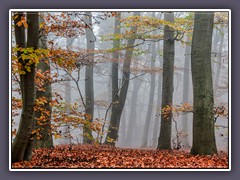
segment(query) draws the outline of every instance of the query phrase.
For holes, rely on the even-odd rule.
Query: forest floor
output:
[[[111,146],[101,145],[97,146],[91,145],[76,145],[72,146],[66,145],[59,145],[52,149],[37,149],[33,151],[32,160],[29,162],[25,161],[12,164],[12,168],[71,168],[139,168],[205,168],[228,168],[228,154],[220,151],[218,155],[194,155],[196,156],[190,154],[189,151],[177,150],[152,150],[134,149],[116,148]]]

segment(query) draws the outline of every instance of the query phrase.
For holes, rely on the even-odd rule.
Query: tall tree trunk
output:
[[[48,113],[49,111],[49,115],[45,114],[46,120],[47,121],[41,122],[41,120],[38,124],[36,121],[36,128],[40,128],[40,132],[41,138],[39,140],[35,138],[35,148],[51,148],[53,147],[53,143],[51,127],[51,118],[52,108],[50,105],[50,103],[52,99],[52,91],[51,84],[50,80],[46,78],[44,81],[44,85],[45,91],[41,91],[36,89],[36,99],[37,99],[41,97],[45,97],[47,101],[47,103],[45,103],[44,108]],[[37,69],[41,70],[42,74],[43,73],[51,74],[50,64],[49,60],[46,59],[42,59],[37,66]],[[41,37],[39,40],[39,48],[46,49],[47,49],[47,39],[46,32],[42,31]],[[36,119],[41,117],[41,112],[37,112],[36,111],[35,116]],[[39,22],[40,24],[44,22],[44,18],[40,16],[39,18]]]
[[[148,106],[147,113],[145,121],[144,130],[143,132],[142,147],[147,147],[148,145],[149,130],[151,118],[152,116],[152,112],[154,99],[155,83],[155,72],[153,71],[151,73],[150,88],[150,90]],[[155,66],[156,56],[156,43],[154,43],[152,44],[151,61],[151,70],[152,68],[152,71]]]
[[[173,86],[174,66],[174,43],[175,45],[174,38],[174,30],[167,26],[165,26],[164,28],[164,32],[163,53],[163,75],[162,96],[162,108],[165,108],[172,105],[173,93],[174,89]],[[171,149],[171,140],[172,120],[172,113],[170,112],[167,117],[162,114],[161,115],[161,125],[159,138],[158,143],[158,149]],[[166,12],[164,15],[164,19],[165,21],[174,22],[174,13],[170,13]]]
[[[191,47],[190,45],[186,45],[185,50],[185,59],[184,66],[183,83],[183,98],[182,102],[184,103],[188,103],[189,99],[189,87],[190,71],[191,53]],[[183,140],[182,144],[186,147],[190,147],[189,142],[189,125],[188,127],[189,121],[189,115],[187,114],[183,114],[182,117],[182,126],[184,134],[186,135]],[[187,42],[190,43],[190,37],[187,37]]]
[[[21,74],[20,85],[22,92],[22,102],[23,104],[20,122],[17,134],[12,146],[12,162],[16,162],[26,160],[30,160],[31,158],[33,140],[30,139],[34,123],[34,109],[33,111],[35,100],[35,63],[32,63],[30,67],[30,72],[25,70],[26,74],[22,75]],[[32,47],[37,50],[39,35],[39,28],[38,13],[34,12],[28,12],[27,15],[28,28],[27,41],[27,47]],[[24,47],[25,37],[23,24],[20,28],[17,24],[21,19],[23,12],[14,14],[19,16],[14,20],[15,28],[16,43],[18,47]],[[19,62],[24,66],[26,60],[23,61],[20,57]],[[18,51],[18,58],[22,54]]]
[[[220,31],[222,31],[218,34],[220,34],[220,43],[218,47],[217,55],[217,59],[216,63],[217,69],[215,77],[215,80],[213,84],[214,84],[214,93],[216,96],[219,80],[221,71],[222,61],[222,53],[223,45],[224,37],[223,30],[223,26],[221,26]]]
[[[160,128],[159,129],[160,123],[159,119],[160,120],[159,116],[161,113],[161,107],[162,91],[162,75],[163,74],[159,73],[158,80],[158,92],[157,103],[155,119],[154,124],[153,132],[153,136],[152,147],[156,148],[157,146],[158,141],[158,137],[157,137],[159,132],[158,132]],[[160,63],[160,67],[162,67],[162,59],[163,58],[159,57]],[[158,47],[157,49],[159,49]]]
[[[84,131],[83,138],[83,143],[92,143],[93,139],[91,127],[91,123],[93,122],[94,112],[94,95],[93,76],[93,64],[90,64],[86,66],[85,77],[85,98],[86,98],[85,102],[86,106],[86,110],[85,113],[89,115],[85,120],[86,120],[86,123],[84,124],[83,133]],[[89,62],[93,62],[94,60],[94,53],[93,53],[95,46],[95,41],[92,27],[92,23],[91,12],[87,12],[87,15],[85,19],[87,21],[85,21],[88,27],[86,28],[86,32],[87,48],[89,55]]]
[[[204,154],[204,155],[217,153],[214,128],[214,119],[213,108],[214,104],[213,89],[212,77],[211,60],[211,50],[212,36],[214,16],[214,12],[199,12],[195,13],[192,46],[192,55],[191,60],[192,70],[193,92],[194,96],[193,109],[193,145],[191,150],[191,154]]]
[[[128,126],[127,131],[127,140],[126,145],[127,147],[131,147],[133,141],[133,137],[134,127],[136,125],[137,113],[136,111],[137,107],[138,94],[140,87],[143,81],[138,78],[137,78],[133,80],[133,89],[131,101],[130,113]],[[137,62],[136,64],[136,69],[137,67]]]
[[[125,54],[123,67],[122,82],[119,93],[113,93],[113,95],[115,95],[113,99],[112,112],[110,121],[109,130],[107,134],[106,140],[105,142],[106,144],[115,145],[115,141],[117,140],[118,136],[118,132],[121,115],[125,102],[127,94],[129,82],[130,72],[130,68],[133,51],[132,48],[135,42],[135,41],[134,37],[133,39],[129,39],[127,42],[127,47],[131,47],[127,49]],[[133,26],[130,31],[134,33],[138,32],[137,31],[137,27]],[[115,91],[118,91],[118,86],[116,90],[115,88],[118,83],[114,82],[112,84],[113,89],[115,89]],[[139,16],[141,12],[134,12],[134,16]],[[114,77],[114,73],[112,73],[113,78]]]
[[[69,115],[70,113],[70,105],[72,100],[71,95],[72,92],[71,87],[71,75],[66,72],[64,76],[68,80],[64,82],[64,92],[65,96],[66,110],[66,114]],[[70,125],[67,121],[65,125],[63,128],[63,133],[65,138],[61,141],[65,144],[72,144],[72,138],[70,130]],[[76,37],[67,37],[66,40],[66,48],[71,51],[73,50],[73,45],[75,38]]]
[[[112,105],[110,121],[109,130],[111,129],[111,133],[110,135],[108,131],[105,142],[106,144],[110,144],[114,143],[115,146],[115,142],[108,141],[109,136],[114,137],[113,139],[117,140],[117,136],[113,134],[115,133],[113,132],[114,130],[116,134],[116,129],[112,128],[115,127],[116,127],[118,122],[116,121],[120,121],[120,117],[117,118],[117,109],[115,104],[117,104],[114,102],[118,102],[119,97],[118,92],[119,94],[118,80],[119,76],[118,71],[119,64],[118,63],[119,55],[119,51],[117,51],[113,53],[112,72],[112,99],[113,105]],[[120,34],[120,27],[121,13],[117,13],[117,14],[115,17],[115,21],[114,34]],[[120,40],[114,40],[113,43],[113,48],[116,49],[120,47]],[[114,118],[113,115],[116,116],[116,119],[112,119]]]

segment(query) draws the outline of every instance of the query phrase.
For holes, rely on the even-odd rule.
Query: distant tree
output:
[[[217,51],[215,56],[217,57],[216,64],[216,73],[214,83],[214,94],[216,95],[219,82],[220,76],[222,65],[222,55],[223,51],[224,35],[224,27],[223,25],[221,26],[219,31],[220,31],[218,35],[220,36],[220,41],[218,46]]]
[[[86,143],[91,143],[93,140],[92,131],[90,127],[90,125],[93,121],[94,111],[94,98],[93,71],[93,64],[91,63],[90,64],[86,66],[85,77],[85,99],[86,109],[85,113],[89,115],[85,117],[87,117],[86,120],[86,122],[83,128],[83,142]],[[93,31],[92,21],[91,12],[86,12],[85,22],[87,26],[86,31],[87,50],[89,54],[89,56],[88,58],[90,62],[92,62],[94,61],[94,57],[95,41]]]
[[[185,55],[184,66],[183,83],[183,104],[186,103],[188,103],[189,99],[189,90],[190,72],[191,54],[191,45],[187,44],[186,43],[185,50]],[[182,115],[182,126],[184,134],[186,135],[183,140],[182,144],[186,147],[190,147],[189,142],[189,116],[187,113]],[[190,38],[188,35],[187,40],[187,42],[190,43]]]
[[[128,89],[130,74],[130,69],[131,61],[133,53],[133,47],[135,42],[135,38],[133,37],[127,40],[127,47],[125,55],[124,60],[122,78],[122,82],[120,87],[118,87],[118,80],[114,74],[113,72],[112,75],[115,80],[116,81],[112,82],[112,87],[114,92],[112,94],[113,97],[112,102],[113,102],[112,107],[112,111],[110,121],[109,129],[107,134],[105,143],[107,144],[114,145],[118,137],[118,131],[122,112],[126,99]],[[137,31],[137,27],[136,26],[132,26],[130,30],[134,35]],[[139,16],[141,12],[134,12],[134,16]],[[116,71],[117,69],[113,67],[113,71]],[[117,21],[116,20],[115,23],[115,27],[117,23]]]
[[[149,134],[150,123],[152,115],[153,105],[154,101],[155,83],[155,72],[151,72],[150,88],[149,97],[147,113],[145,121],[143,136],[142,143],[142,147],[147,147],[148,140]],[[151,49],[151,69],[155,68],[156,56],[156,43],[154,42],[152,42]],[[152,15],[153,17],[155,16],[153,15]],[[157,33],[152,33],[155,34]]]
[[[127,131],[127,137],[126,146],[129,147],[131,146],[134,141],[133,136],[135,127],[134,127],[136,123],[137,113],[137,108],[138,96],[140,88],[142,84],[142,80],[140,78],[136,78],[132,80],[133,84],[133,88],[131,100],[130,113],[129,117],[129,121]],[[138,66],[138,63],[133,63],[137,69]],[[136,75],[137,77],[137,74]]]
[[[31,62],[27,59],[23,60],[24,59],[20,56],[25,52],[20,50],[17,52],[18,60],[19,64],[23,67],[22,71],[26,72],[20,74],[20,87],[22,96],[22,100],[23,106],[19,125],[15,140],[14,141],[12,147],[12,152],[11,157],[13,163],[18,161],[29,160],[31,159],[31,152],[32,154],[31,148],[34,141],[30,139],[31,137],[32,130],[34,126],[34,114],[35,92],[35,61]],[[37,12],[27,12],[27,24],[28,28],[27,35],[27,46],[25,40],[25,32],[26,20],[23,24],[19,23],[26,19],[23,12],[16,12],[14,15],[15,18],[14,23],[15,30],[16,44],[19,48],[24,48],[26,47],[36,49],[38,48],[39,34],[39,18]]]
[[[162,109],[172,105],[173,93],[174,88],[173,87],[174,66],[174,49],[175,45],[174,38],[174,30],[168,26],[164,26],[164,32],[163,53],[163,70],[162,101]],[[158,149],[171,149],[171,141],[172,121],[172,113],[170,112],[168,116],[164,116],[161,112],[161,125],[159,138],[158,143]],[[174,21],[174,13],[172,12],[165,12],[164,15],[164,20],[173,23]]]
[[[158,77],[158,81],[157,84],[158,82],[157,93],[158,91],[157,98],[157,103],[156,112],[153,129],[153,134],[152,138],[153,136],[152,147],[155,148],[156,148],[158,143],[158,135],[160,127],[160,119],[159,115],[161,114],[161,106],[162,92],[161,94],[162,90],[162,73],[159,73]],[[162,56],[159,56],[160,66],[161,67],[162,67],[163,61]],[[159,46],[156,48],[159,49]]]
[[[193,92],[194,96],[193,105],[193,143],[191,151],[191,154],[200,154],[209,155],[217,153],[214,128],[214,119],[213,108],[214,104],[213,87],[212,79],[211,58],[211,51],[212,37],[214,17],[214,12],[196,12],[194,19],[194,25],[192,45],[192,49],[191,64],[192,70]]]

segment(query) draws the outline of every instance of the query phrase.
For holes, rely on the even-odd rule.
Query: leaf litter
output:
[[[37,149],[33,150],[32,159],[31,161],[26,161],[14,163],[12,164],[12,168],[82,168],[141,168],[195,168],[193,169],[200,168],[228,168],[228,154],[224,152],[221,152],[217,155],[191,155],[189,151],[177,150],[163,150],[141,149],[135,149],[119,148],[111,146],[103,145],[72,145],[74,146],[66,145],[59,145],[54,148],[49,149],[45,148]]]

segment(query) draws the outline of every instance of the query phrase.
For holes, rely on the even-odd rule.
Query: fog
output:
[[[144,128],[149,105],[151,108],[149,131],[147,137],[147,148],[156,148],[160,129],[160,123],[161,117],[159,109],[161,105],[162,82],[163,42],[147,42],[135,48],[139,50],[134,53],[131,64],[131,72],[126,101],[122,112],[117,142],[115,146],[126,148],[142,148],[142,144],[144,133]],[[108,128],[110,118],[112,97],[111,92],[111,67],[113,59],[111,53],[107,54],[95,55],[95,63],[93,67],[94,91],[94,121],[104,122],[106,117],[106,121],[102,143],[104,142]],[[221,25],[216,25],[213,32],[212,55],[212,70],[214,89],[214,98],[215,106],[219,106],[223,105],[228,107],[228,74],[229,70],[228,63],[228,26],[226,25],[222,28],[223,36],[222,49],[220,53],[217,48],[222,41],[215,39],[217,29]],[[173,106],[180,106],[184,103],[188,103],[193,106],[193,98],[191,72],[191,54],[186,54],[186,45],[177,41],[175,43],[174,78]],[[52,84],[52,92],[58,92],[63,98],[63,100],[71,104],[77,103],[79,112],[84,111],[79,93],[75,82],[69,78],[65,71],[60,68],[56,69],[56,65],[51,64],[52,74],[58,73],[58,81]],[[177,134],[181,144],[181,148],[190,148],[192,145],[192,120],[193,116],[192,112],[185,112],[181,113],[173,113],[172,130],[172,147],[176,146],[177,140]],[[93,33],[96,38],[95,45],[95,50],[104,50],[112,48],[113,44],[112,41],[102,41],[103,36],[107,35],[114,32],[114,17],[110,17],[100,21],[93,26]],[[57,37],[52,34],[48,34],[48,41],[54,40],[54,45],[64,49],[70,49],[75,52],[81,49],[86,49],[86,35],[69,38],[63,37]],[[215,125],[215,134],[218,151],[228,151],[228,118],[224,117],[217,117]],[[81,144],[83,139],[82,136],[82,125],[77,128],[64,126],[59,128],[58,131],[66,131],[71,134],[71,138],[62,137],[57,139],[53,138],[54,145],[61,144]],[[85,65],[80,70],[80,74],[79,87],[84,98],[85,96]],[[121,83],[122,72],[125,50],[120,51],[119,66],[119,87]],[[183,103],[184,85],[184,72],[187,79],[188,77],[188,87],[184,87],[187,92],[187,101]],[[11,129],[18,128],[19,116],[14,117],[14,124]],[[133,15],[131,13],[122,13],[122,18]],[[174,15],[185,17],[185,12],[179,13],[179,12]],[[19,93],[12,91],[12,96],[20,97]],[[149,104],[149,96],[153,95],[153,103]],[[72,77],[77,77],[77,71],[72,71]],[[154,65],[151,63],[151,59],[155,52]],[[12,83],[12,89],[16,88],[18,84]],[[93,131],[93,135],[96,139],[99,135]],[[151,13],[144,12],[140,15],[151,15]],[[151,85],[155,85],[151,94]],[[161,13],[156,12],[155,15],[160,16]],[[185,132],[183,126],[187,127],[187,132]],[[152,51],[153,45],[156,48]],[[126,43],[124,39],[121,43]],[[185,64],[186,60],[190,62]],[[188,68],[186,64],[189,64]]]

